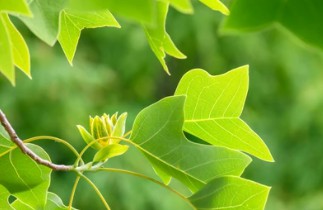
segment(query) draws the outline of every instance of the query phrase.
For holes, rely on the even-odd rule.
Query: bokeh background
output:
[[[323,210],[323,52],[303,43],[282,27],[273,27],[255,33],[224,35],[220,33],[221,26],[224,16],[207,8],[201,4],[195,4],[195,15],[184,15],[170,8],[167,24],[167,30],[179,48],[189,58],[185,60],[167,59],[172,76],[166,74],[150,49],[142,29],[136,24],[125,19],[119,18],[122,29],[105,28],[92,30],[83,30],[73,67],[69,66],[59,46],[49,47],[36,38],[21,24],[17,23],[30,48],[33,80],[29,80],[24,74],[17,70],[17,85],[13,88],[4,77],[0,76],[0,97],[1,106],[22,139],[39,135],[53,135],[67,140],[80,150],[85,145],[76,128],[78,124],[88,126],[88,117],[105,113],[128,112],[128,128],[130,129],[136,114],[145,107],[166,96],[172,95],[179,80],[184,73],[193,68],[202,68],[213,74],[219,74],[246,64],[250,64],[250,88],[242,117],[263,139],[271,150],[276,162],[268,163],[255,159],[242,176],[272,186],[266,210]],[[113,209],[122,210],[141,210],[190,209],[185,203],[170,192],[158,186],[137,178],[121,174],[105,173],[98,173],[90,176],[102,191]],[[125,155],[110,161],[107,166],[125,168],[156,177],[150,165],[138,151],[132,149]],[[92,189],[85,182],[81,182],[76,192],[75,207],[81,209],[103,209],[102,205]],[[51,190],[61,196],[67,205],[75,175],[61,172],[54,172]],[[39,144],[47,150],[54,162],[68,164],[73,162],[74,158],[72,154],[60,145],[47,141]],[[179,183],[173,181],[172,186],[181,188]],[[87,158],[94,154],[90,152]]]

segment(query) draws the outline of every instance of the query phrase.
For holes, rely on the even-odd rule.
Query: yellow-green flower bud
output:
[[[125,131],[125,126],[127,115],[127,113],[122,113],[118,118],[118,113],[114,113],[111,117],[109,115],[105,114],[104,115],[100,117],[101,116],[90,117],[89,124],[90,122],[90,132],[89,132],[83,127],[79,125],[78,128],[83,138],[88,144],[93,141],[97,140],[97,142],[93,144],[93,148],[99,149],[108,145],[114,144],[118,144],[121,140],[118,138],[112,138],[115,137],[121,137],[124,135]]]

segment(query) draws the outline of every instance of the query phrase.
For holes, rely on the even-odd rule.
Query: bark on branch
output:
[[[55,164],[51,162],[40,157],[30,149],[24,143],[18,136],[8,120],[0,108],[0,121],[2,125],[6,131],[9,135],[12,142],[16,144],[19,149],[25,154],[27,155],[35,161],[40,164],[48,167],[54,170],[59,171],[69,171],[73,169],[73,166],[67,165],[61,165]]]

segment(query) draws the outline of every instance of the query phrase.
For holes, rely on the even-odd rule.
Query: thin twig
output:
[[[2,125],[6,131],[9,135],[12,142],[16,144],[19,149],[25,154],[27,155],[35,161],[40,164],[48,167],[54,170],[59,171],[68,171],[73,170],[73,166],[65,165],[61,165],[55,164],[51,162],[40,157],[36,154],[30,149],[24,143],[18,136],[13,128],[7,119],[5,115],[0,108],[0,121]]]

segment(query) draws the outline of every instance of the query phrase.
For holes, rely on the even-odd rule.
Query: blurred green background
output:
[[[167,76],[148,46],[143,30],[138,25],[121,18],[122,29],[103,28],[83,31],[74,62],[74,67],[70,67],[59,46],[49,47],[37,39],[21,24],[19,28],[30,46],[33,79],[29,80],[24,74],[17,70],[17,86],[13,88],[4,77],[0,76],[0,86],[1,106],[22,139],[39,135],[53,135],[67,140],[80,150],[85,145],[76,128],[77,123],[88,126],[88,117],[105,113],[128,112],[128,127],[129,129],[137,113],[145,107],[168,95],[172,95],[179,80],[184,73],[193,68],[202,68],[213,74],[219,74],[245,64],[250,64],[250,88],[242,118],[262,137],[271,150],[276,162],[268,163],[255,159],[242,176],[273,187],[271,192],[266,209],[271,210],[323,210],[323,52],[305,45],[284,29],[275,27],[256,33],[226,36],[218,32],[224,17],[200,4],[195,4],[195,15],[184,15],[170,8],[167,24],[167,30],[179,48],[189,58],[185,60],[167,59],[172,76]],[[120,210],[141,210],[190,209],[185,203],[169,191],[143,180],[125,175],[109,173],[98,173],[90,176],[97,183],[113,209]],[[110,161],[107,166],[125,168],[150,175],[157,178],[149,164],[139,152],[132,149],[125,155]],[[81,182],[76,192],[75,207],[81,209],[103,209],[102,205],[92,189],[85,182]],[[75,175],[61,172],[54,172],[51,190],[61,196],[67,205]],[[56,163],[73,163],[74,157],[64,147],[48,141],[39,144],[45,148]],[[172,185],[181,189],[180,184],[173,181]]]

